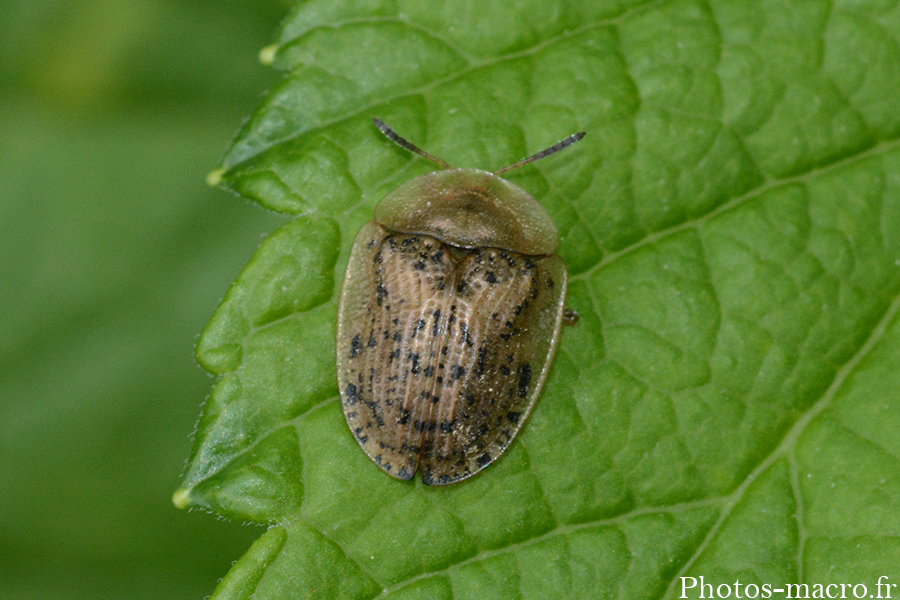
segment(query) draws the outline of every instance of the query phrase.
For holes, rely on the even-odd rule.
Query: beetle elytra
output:
[[[561,150],[585,136],[583,132],[571,136],[545,150],[492,173],[475,169],[457,169],[411,144],[375,118],[375,125],[393,142],[436,163],[443,169],[414,178],[385,196],[375,208],[375,220],[363,226],[354,240],[341,294],[337,320],[337,375],[343,411],[349,428],[364,451],[386,474],[408,481],[421,469],[424,484],[449,485],[470,477],[497,459],[514,439],[537,400],[551,364],[564,320],[567,276],[564,261],[554,253],[560,237],[550,215],[528,193],[497,175]]]

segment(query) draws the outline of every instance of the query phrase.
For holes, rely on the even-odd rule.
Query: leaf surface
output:
[[[275,61],[286,76],[254,113],[225,156],[223,184],[270,209],[299,215],[267,239],[228,293],[197,345],[200,363],[220,377],[204,410],[184,488],[184,500],[228,516],[275,524],[216,591],[217,598],[654,598],[699,597],[689,582],[783,587],[786,583],[866,583],[870,590],[900,559],[900,325],[897,314],[900,280],[900,113],[893,106],[900,91],[900,9],[896,2],[531,2],[462,3],[312,2],[301,3],[284,24]],[[387,142],[370,123],[378,116],[410,140],[456,166],[497,169],[581,129],[589,135],[573,148],[507,175],[546,206],[561,230],[560,249],[572,278],[568,303],[583,319],[564,333],[549,381],[525,430],[497,464],[463,484],[438,489],[387,478],[362,453],[343,422],[334,375],[334,307],[353,237],[384,193],[433,166]]]

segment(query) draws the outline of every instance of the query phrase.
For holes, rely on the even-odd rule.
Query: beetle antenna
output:
[[[495,176],[551,155],[575,143],[583,138],[587,132],[579,132],[571,135],[551,146],[535,154],[521,160],[511,165],[502,168],[494,172]]]
[[[454,168],[446,162],[430,154],[419,148],[399,135],[383,122],[377,118],[373,118],[373,122],[378,129],[389,139],[399,146],[417,154],[425,158],[443,168],[448,169]]]

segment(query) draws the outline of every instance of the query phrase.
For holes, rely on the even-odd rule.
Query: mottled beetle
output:
[[[354,240],[343,286],[337,318],[337,375],[343,410],[350,429],[364,451],[386,474],[408,481],[420,468],[425,485],[448,485],[470,477],[497,459],[514,439],[538,397],[554,355],[565,311],[567,272],[563,260],[554,253],[559,242],[558,230],[546,210],[523,190],[497,175],[551,154],[581,139],[585,133],[577,133],[541,152],[492,173],[474,169],[457,169],[411,144],[375,118],[374,123],[393,142],[428,159],[445,169],[413,178],[383,198],[375,209],[375,220],[363,226]]]

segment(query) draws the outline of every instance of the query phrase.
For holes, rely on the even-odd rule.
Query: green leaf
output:
[[[900,189],[900,7],[897,3],[601,2],[380,3],[311,1],[302,3],[285,22],[274,63],[287,74],[253,114],[224,159],[223,184],[268,208],[300,215],[266,240],[226,297],[198,344],[199,361],[220,377],[204,412],[180,500],[230,516],[272,523],[279,541],[251,551],[216,591],[220,598],[656,598],[700,597],[690,582],[782,588],[788,583],[865,583],[873,594],[879,575],[893,576],[900,553]],[[568,304],[583,315],[579,325],[564,330],[556,364],[531,420],[501,461],[473,479],[442,489],[387,478],[362,453],[343,422],[334,378],[333,331],[336,299],[353,236],[382,194],[433,166],[387,142],[370,123],[378,116],[410,140],[457,166],[497,169],[581,129],[589,135],[574,148],[508,174],[546,206],[562,231],[560,249],[572,279]]]

